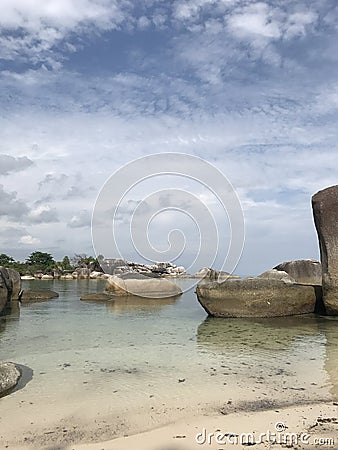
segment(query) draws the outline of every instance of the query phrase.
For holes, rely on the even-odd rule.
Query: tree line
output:
[[[101,270],[98,259],[91,256],[87,256],[86,254],[75,254],[71,259],[67,255],[60,261],[56,261],[53,256],[49,253],[34,250],[24,262],[17,261],[12,257],[4,253],[0,254],[0,266],[11,268],[17,271],[22,275],[33,275],[36,273],[41,272],[45,274],[53,273],[54,271],[58,271],[62,273],[73,272],[76,268],[83,267],[83,268],[90,267],[94,270]]]

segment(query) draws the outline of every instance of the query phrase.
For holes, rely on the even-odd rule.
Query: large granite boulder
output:
[[[102,277],[103,273],[104,272],[94,271],[90,273],[89,278],[92,279],[97,279]]]
[[[68,274],[61,275],[60,278],[62,280],[72,280],[74,279],[73,275],[68,273]]]
[[[322,268],[322,277],[323,299],[327,314],[338,315],[338,184],[318,192],[312,198],[312,203],[314,220],[319,239]]]
[[[41,276],[41,280],[53,280],[54,278],[54,276],[50,274],[45,274]]]
[[[17,301],[20,293],[21,287],[21,281],[20,274],[12,269],[10,269],[0,266],[0,313],[5,312],[10,309],[11,302]]]
[[[7,394],[12,389],[16,386],[21,376],[21,372],[15,364],[10,362],[0,362],[0,397]]]
[[[315,312],[316,294],[314,287],[287,282],[281,280],[261,278],[256,277],[237,280],[228,280],[221,283],[215,282],[198,284],[196,292],[199,302],[209,315],[219,317],[276,317],[296,315]]]
[[[307,259],[305,260],[297,260],[285,262],[281,263],[274,267],[274,269],[288,273],[297,283],[313,285],[322,285],[322,271],[321,264],[319,261],[311,259]]]
[[[164,298],[176,296],[182,294],[182,290],[172,281],[165,278],[144,276],[144,275],[132,273],[119,276],[114,275],[108,277],[105,288],[105,293],[109,295],[118,296],[125,296],[134,295],[142,297],[155,298]]]

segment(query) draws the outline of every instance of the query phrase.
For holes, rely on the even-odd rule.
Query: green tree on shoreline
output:
[[[11,256],[4,253],[0,254],[0,266],[11,268],[17,271],[22,275],[34,275],[35,272],[49,273],[55,269],[57,269],[61,272],[69,272],[74,270],[79,267],[89,267],[93,270],[101,271],[102,270],[99,263],[101,256],[97,259],[91,256],[88,256],[84,254],[75,254],[71,260],[66,254],[62,261],[56,262],[51,254],[49,253],[34,250],[24,262],[17,261]]]
[[[3,253],[1,254],[0,255],[0,266],[5,266],[7,267],[15,262],[14,258]]]
[[[26,262],[29,268],[29,270],[34,272],[39,271],[46,272],[50,271],[56,267],[56,264],[51,254],[45,252],[35,251],[27,258]]]
[[[75,268],[71,265],[69,257],[66,255],[63,259],[61,263],[59,265],[63,271],[70,271],[74,269]]]

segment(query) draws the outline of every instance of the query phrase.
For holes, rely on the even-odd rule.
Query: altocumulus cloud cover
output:
[[[257,273],[283,260],[319,257],[311,213],[310,198],[313,193],[328,185],[337,183],[338,57],[338,5],[333,1],[180,0],[175,1],[149,0],[0,0],[1,13],[0,18],[0,205],[1,251],[23,259],[34,249],[49,251],[58,257],[76,252],[92,253],[90,226],[91,210],[102,184],[120,166],[135,158],[158,152],[184,152],[204,158],[223,171],[236,189],[243,205],[246,224],[246,243],[238,273]]]

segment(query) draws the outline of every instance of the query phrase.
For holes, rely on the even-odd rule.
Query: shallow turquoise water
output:
[[[228,408],[251,407],[256,404],[280,404],[338,398],[338,322],[336,318],[308,316],[272,319],[222,319],[208,318],[198,302],[192,289],[176,300],[121,299],[110,303],[83,302],[78,299],[83,294],[102,291],[105,282],[93,280],[24,281],[25,289],[47,288],[59,292],[60,297],[46,302],[23,305],[19,314],[3,319],[0,326],[0,360],[10,360],[30,367],[33,371],[33,379],[23,388],[0,401],[0,425],[6,427],[6,419],[1,408],[6,408],[6,414],[13,409],[18,419],[18,404],[34,399],[31,409],[20,409],[19,414],[38,414],[43,404],[53,405],[54,420],[63,418],[66,407],[68,417],[87,418],[99,411],[102,417],[121,414],[130,417],[129,424],[133,424],[132,414],[150,417],[150,423],[159,424],[170,420],[170,411],[176,409],[181,414],[217,410],[226,404]],[[91,405],[91,413],[83,411],[83,405]],[[179,280],[183,288],[186,281]]]

